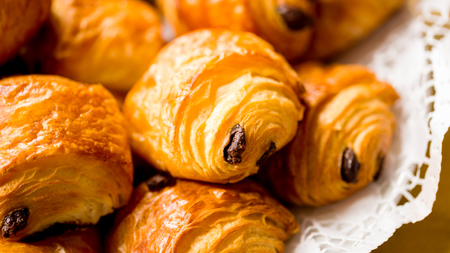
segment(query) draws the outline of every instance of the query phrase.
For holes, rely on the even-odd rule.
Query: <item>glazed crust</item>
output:
[[[52,4],[49,29],[53,32],[48,32],[44,42],[56,45],[51,53],[41,60],[42,69],[43,73],[61,75],[81,82],[92,83],[100,83],[109,89],[120,91],[128,91],[147,69],[152,59],[164,44],[160,35],[161,21],[158,14],[151,5],[139,0],[54,0]]]
[[[124,119],[112,95],[100,85],[86,85],[55,76],[32,75],[4,79],[0,81],[0,150],[0,215],[3,237],[9,237],[9,240],[17,240],[43,230],[56,223],[83,225],[96,223],[99,218],[126,204],[131,193],[133,169]],[[9,230],[5,219],[12,211],[26,208],[29,213],[25,227],[18,231]]]
[[[404,4],[405,0],[319,0],[316,9],[316,20],[310,46],[305,56],[305,59],[320,59],[329,58],[350,47],[367,36]]]
[[[263,188],[251,181],[245,181],[230,185],[215,185],[191,181],[177,180],[174,184],[152,193],[144,182],[135,191],[132,202],[118,214],[115,228],[109,240],[108,247],[108,253],[122,252],[164,252],[168,253],[181,252],[280,252],[284,252],[284,241],[299,231],[298,223],[290,212],[269,195]]]
[[[260,174],[263,179],[278,196],[286,202],[297,205],[322,206],[346,198],[373,181],[382,168],[383,159],[388,153],[395,127],[395,118],[389,107],[397,100],[398,96],[394,89],[388,84],[378,81],[372,72],[361,66],[351,65],[334,65],[326,68],[318,63],[306,63],[297,67],[300,78],[305,82],[306,92],[303,98],[307,107],[304,120],[299,126],[297,135],[292,142],[276,155],[272,156],[262,169]],[[356,170],[355,174],[346,174],[341,167],[350,167]]]
[[[301,29],[292,30],[287,26],[282,17],[277,11],[278,6],[286,5],[299,10],[306,16],[312,20],[314,14],[312,4],[307,0],[264,0],[260,1],[246,0],[221,0],[217,1],[205,0],[157,0],[158,5],[166,18],[173,27],[178,35],[200,28],[224,28],[236,31],[245,31],[254,33],[266,40],[274,46],[276,50],[285,56],[288,60],[296,58],[304,53],[308,46],[312,32],[312,23],[306,25]]]
[[[403,4],[406,0],[317,0],[313,1],[303,0],[262,0],[258,1],[244,0],[158,0],[157,3],[167,19],[172,25],[178,35],[200,28],[225,28],[240,31],[246,31],[254,33],[271,43],[277,51],[284,55],[288,60],[293,61],[301,59],[320,59],[329,58],[346,49],[369,34]]]
[[[18,242],[0,241],[0,252],[5,253],[53,253],[57,252],[66,253],[103,253],[100,234],[95,227],[91,227],[74,231],[69,231],[61,235],[47,238],[42,241],[31,243]]]
[[[304,87],[298,83],[298,77],[282,57],[273,52],[270,45],[250,33],[234,32],[222,30],[200,30],[178,38],[162,49],[147,72],[128,94],[123,109],[130,126],[132,145],[135,151],[158,169],[166,171],[176,177],[219,183],[237,182],[248,176],[257,172],[259,163],[264,155],[274,144],[277,150],[284,146],[294,137],[298,122],[303,116],[303,107],[297,98]]]
[[[1,40],[0,47],[0,64],[5,62],[17,53],[21,46],[36,33],[48,16],[50,9],[51,0],[0,0],[0,36]]]

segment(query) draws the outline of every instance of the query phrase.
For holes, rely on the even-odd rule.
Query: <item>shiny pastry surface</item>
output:
[[[175,179],[164,181],[164,175],[159,175],[142,184],[135,190],[131,203],[119,212],[116,218],[116,226],[108,242],[108,253],[122,252],[164,252],[168,253],[177,252],[284,252],[284,246],[283,241],[299,231],[299,226],[293,215],[272,197],[260,186],[249,180],[229,185],[216,185],[198,182]]]
[[[1,236],[6,240],[18,240],[44,230],[57,223],[75,225],[95,224],[101,217],[126,204],[131,194],[133,169],[124,119],[112,95],[100,85],[86,85],[56,76],[32,75],[7,78],[0,81],[0,216]]]
[[[164,44],[160,35],[161,21],[158,14],[152,6],[142,0],[53,0],[51,11],[49,29],[54,33],[48,32],[44,42],[56,44],[52,52],[41,61],[42,69],[44,73],[64,76],[81,82],[92,83],[100,83],[109,89],[120,91],[128,91],[147,69],[152,59]]]
[[[271,43],[277,51],[284,55],[288,59],[293,59],[303,54],[309,45],[313,29],[314,17],[313,5],[307,0],[263,0],[259,1],[249,0],[220,0],[216,1],[204,0],[157,0],[157,4],[162,10],[165,17],[174,28],[178,35],[200,28],[225,28],[237,31],[246,31],[254,33]]]
[[[325,67],[318,63],[310,62],[297,67],[300,77],[304,82],[307,91],[303,97],[307,108],[304,120],[300,123],[297,135],[292,142],[277,154],[271,157],[262,169],[261,175],[264,180],[280,198],[287,202],[298,205],[322,206],[346,198],[364,187],[378,177],[383,169],[383,161],[389,150],[395,127],[395,119],[390,107],[396,100],[398,96],[394,89],[388,84],[378,81],[372,72],[362,66],[352,65],[334,65]]]
[[[316,16],[313,34],[310,45],[305,56],[306,59],[318,59],[329,58],[347,49],[368,35],[405,3],[405,0],[318,0],[316,8]]]
[[[100,234],[99,233],[96,228],[85,228],[74,231],[68,231],[61,235],[47,238],[41,241],[31,243],[19,242],[0,241],[0,253],[76,253],[101,253],[103,252]]]
[[[177,35],[199,28],[225,28],[240,31],[246,31],[254,33],[271,43],[277,51],[284,55],[288,60],[293,61],[306,58],[311,59],[321,59],[331,57],[354,44],[366,36],[385,20],[389,15],[403,4],[406,0],[317,0],[313,1],[301,0],[221,0],[214,1],[207,0],[158,0],[158,5],[169,22],[174,28]]]
[[[274,53],[271,46],[251,33],[236,32],[221,30],[199,30],[178,38],[162,49],[150,68],[128,94],[123,108],[125,116],[129,123],[133,149],[159,170],[167,171],[176,177],[219,183],[237,182],[248,176],[257,172],[261,163],[274,152],[284,146],[294,137],[298,122],[303,118],[303,107],[297,98],[303,89],[296,74],[282,57]]]
[[[0,0],[0,36],[1,40],[0,47],[0,64],[5,62],[16,54],[20,47],[37,32],[40,27],[48,16],[50,9],[51,0]]]

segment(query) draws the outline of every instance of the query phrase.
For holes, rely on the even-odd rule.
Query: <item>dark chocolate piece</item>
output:
[[[224,152],[224,157],[227,162],[231,164],[238,164],[242,162],[241,154],[245,151],[245,147],[246,143],[245,138],[245,133],[244,128],[237,124],[233,129],[230,135],[230,140],[229,144],[225,147]]]
[[[162,173],[157,174],[153,176],[148,180],[146,182],[148,189],[153,192],[156,191],[158,191],[164,188],[169,185],[173,178],[172,177],[170,174],[161,172]]]
[[[27,222],[29,217],[29,212],[28,208],[20,208],[22,209],[17,209],[10,212],[4,217],[2,227],[2,235],[5,239],[10,237],[10,235],[14,235],[19,231],[23,229],[27,226]]]
[[[281,5],[276,8],[277,13],[280,14],[283,20],[289,29],[295,31],[301,30],[314,24],[314,22],[312,18],[306,14],[301,10],[295,7],[287,5]]]
[[[355,154],[353,150],[349,148],[346,148],[343,153],[342,159],[341,170],[341,175],[343,180],[348,183],[356,183],[357,181],[357,174],[360,168],[360,165]]]
[[[262,156],[257,162],[256,164],[258,167],[267,160],[270,156],[276,152],[276,146],[274,142],[271,142],[270,145],[269,149],[267,150],[266,151]]]

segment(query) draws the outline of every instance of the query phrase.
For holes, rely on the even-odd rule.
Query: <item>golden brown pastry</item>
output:
[[[158,0],[157,3],[167,19],[172,24],[177,35],[199,28],[225,28],[233,30],[253,32],[269,42],[282,54],[289,60],[296,60],[300,58],[322,59],[330,57],[347,48],[371,32],[406,0],[266,0]]]
[[[216,185],[178,179],[170,179],[161,174],[153,177],[135,190],[133,199],[127,207],[119,211],[116,221],[116,227],[113,231],[107,246],[109,253],[122,252],[163,252],[167,253],[182,252],[186,253],[215,252],[284,252],[284,241],[299,231],[299,226],[293,215],[272,197],[261,187],[253,182],[247,180],[233,185]]]
[[[100,83],[109,89],[120,91],[127,91],[142,75],[148,68],[152,59],[164,44],[160,35],[161,23],[158,13],[149,4],[139,0],[53,0],[50,19],[50,27],[54,34],[49,31],[44,43],[55,43],[56,45],[50,55],[41,61],[42,69],[44,73],[64,76],[81,82],[92,83]]]
[[[320,206],[346,198],[362,188],[377,178],[382,168],[384,158],[389,150],[395,126],[395,118],[389,107],[397,100],[398,96],[394,89],[388,84],[378,81],[372,72],[361,66],[351,65],[334,65],[326,68],[318,63],[306,63],[297,67],[300,78],[305,82],[306,92],[303,98],[306,105],[305,117],[299,126],[298,132],[294,140],[277,154],[271,157],[261,170],[262,177],[279,197],[285,201],[297,205]]]
[[[315,25],[314,26],[314,31],[310,45],[305,56],[306,59],[319,59],[328,58],[348,48],[367,36],[405,3],[405,0],[317,0]]]
[[[234,32],[223,30],[200,30],[178,38],[161,50],[150,68],[127,95],[123,109],[130,126],[132,145],[135,151],[158,169],[168,172],[176,177],[219,183],[236,182],[257,172],[260,164],[270,155],[285,145],[294,137],[297,127],[297,122],[303,118],[303,108],[297,97],[304,87],[299,84],[298,77],[282,57],[272,51],[272,46],[250,33]]]
[[[68,231],[61,235],[53,237],[49,237],[44,240],[32,243],[18,242],[0,241],[0,253],[56,253],[54,252],[63,253],[99,253],[103,252],[100,235],[96,228],[92,227],[73,231]]]
[[[263,0],[259,1],[249,0],[220,0],[216,1],[206,0],[157,0],[157,3],[166,18],[175,30],[176,34],[180,35],[189,31],[201,28],[225,28],[237,31],[245,31],[254,33],[266,40],[274,46],[276,50],[285,56],[288,60],[296,58],[304,53],[309,44],[313,29],[312,28],[314,15],[313,6],[308,0]]]
[[[15,241],[44,230],[57,223],[75,225],[96,224],[100,217],[126,204],[132,192],[132,180],[133,170],[128,140],[123,118],[112,95],[100,85],[85,85],[64,78],[53,76],[34,75],[8,78],[0,80],[0,225],[2,238]]]
[[[48,16],[50,8],[51,0],[0,0],[0,64],[5,62],[17,53],[21,46],[36,33]]]

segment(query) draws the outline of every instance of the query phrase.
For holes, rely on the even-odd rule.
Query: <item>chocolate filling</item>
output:
[[[360,165],[355,154],[353,150],[349,148],[346,148],[343,153],[342,159],[341,170],[341,175],[343,180],[348,183],[356,183],[357,181],[357,174],[360,168]]]
[[[314,23],[313,19],[301,10],[295,7],[287,5],[281,5],[276,8],[277,13],[282,17],[284,22],[290,30],[297,31],[313,25]]]
[[[164,188],[170,184],[173,178],[171,175],[163,172],[161,172],[158,174],[153,176],[148,180],[146,182],[148,188],[151,192],[158,191]]]
[[[5,216],[3,220],[2,229],[1,227],[2,233],[3,238],[8,238],[12,235],[14,235],[19,231],[23,229],[27,226],[27,222],[30,214],[28,208],[21,208],[12,211]]]
[[[274,142],[271,142],[270,145],[269,149],[267,150],[266,151],[262,156],[257,162],[256,164],[258,167],[267,160],[270,156],[276,152],[276,146]]]
[[[241,154],[245,151],[246,140],[245,142],[245,133],[244,128],[237,124],[232,130],[230,134],[230,140],[229,144],[225,147],[224,152],[224,157],[227,162],[231,164],[238,164],[242,162]]]

